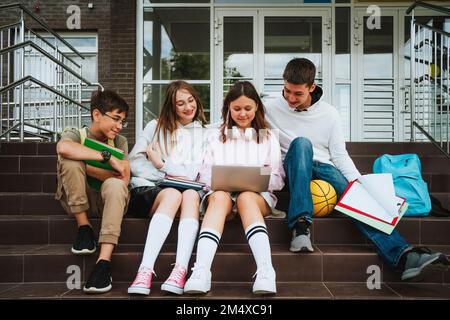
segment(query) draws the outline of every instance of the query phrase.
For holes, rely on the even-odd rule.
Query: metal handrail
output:
[[[48,46],[54,50],[58,50],[58,51],[61,55],[79,68],[81,67],[81,66],[63,52],[61,51],[56,47],[52,44],[46,39],[31,29],[27,28],[27,30],[37,37],[42,41],[46,43]],[[20,26],[21,22],[20,21],[5,25],[0,27],[0,31],[16,26]]]
[[[4,5],[0,5],[0,10],[5,9],[12,9],[19,8],[25,12],[26,13],[34,20],[42,26],[46,31],[50,33],[69,48],[80,57],[80,58],[85,59],[83,55],[65,40],[54,31],[41,19],[35,15],[28,9],[23,5],[19,3],[14,3],[12,4]]]
[[[25,42],[13,45],[10,46],[0,50],[0,55],[2,55],[9,52],[29,46],[33,47],[34,49],[38,51],[57,64],[62,67],[76,77],[82,81],[89,85],[94,85],[89,81],[84,78],[79,74],[71,69],[54,57],[30,40],[25,41]]]
[[[448,70],[446,71],[443,68],[438,76],[435,68],[434,80],[427,74],[423,73],[423,66],[421,74],[419,69],[419,73],[416,73],[416,63],[418,62],[426,67],[430,68],[432,63],[442,67],[446,61],[448,66],[449,59],[448,55],[444,60],[443,52],[445,47],[443,43],[445,39],[450,39],[450,33],[434,27],[417,22],[415,18],[415,7],[422,7],[450,16],[450,9],[420,1],[416,1],[407,9],[406,13],[411,14],[410,41],[410,72],[411,78],[410,93],[410,105],[411,141],[416,141],[416,129],[446,156],[450,159],[449,129],[450,125],[448,110],[449,105],[447,101],[447,119],[443,119],[442,104],[440,101],[441,111],[438,111],[437,93],[425,96],[424,92],[425,84],[420,84],[423,80],[435,81],[427,85],[431,89],[440,86],[440,93],[448,92],[448,88],[444,92],[443,72],[446,73],[446,78],[448,78]],[[423,102],[419,105],[416,111],[416,98]],[[418,49],[429,46],[431,51],[424,51]],[[416,27],[420,36],[416,44]],[[425,52],[432,56],[425,61]],[[442,126],[446,126],[446,135],[443,134]],[[430,105],[435,105],[434,111],[430,111]],[[440,52],[436,47],[440,42]],[[436,129],[439,125],[439,134],[436,133]],[[425,32],[420,33],[423,30],[428,30]],[[416,120],[416,113],[419,114]],[[437,78],[440,77],[439,84]],[[416,97],[416,88],[418,94]],[[437,120],[441,122],[436,123]]]
[[[34,82],[35,83],[40,86],[65,99],[78,106],[88,111],[90,110],[85,106],[74,100],[68,96],[51,87],[37,79],[31,76],[27,76],[23,78],[11,83],[8,85],[1,88],[0,89],[0,94],[20,85],[28,81]]]
[[[44,42],[50,47],[54,50],[57,50],[64,58],[68,60],[72,63],[79,68],[81,68],[81,66],[66,54],[53,45],[46,39],[34,31],[30,29],[27,30],[30,31],[32,33],[42,41]]]
[[[406,10],[406,14],[410,14],[416,7],[420,7],[433,10],[439,12],[450,15],[450,9],[448,9],[444,7],[439,6],[423,2],[424,1],[416,1]]]
[[[431,31],[437,32],[438,33],[442,35],[449,36],[450,38],[450,33],[434,27],[417,22],[415,22],[415,25],[417,25],[427,29]]]

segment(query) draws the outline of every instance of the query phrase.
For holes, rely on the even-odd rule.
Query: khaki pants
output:
[[[58,156],[58,164],[57,172],[58,184],[55,198],[60,201],[62,206],[68,214],[72,216],[77,213],[83,212],[89,209],[93,214],[102,216],[99,243],[109,243],[117,245],[121,230],[121,223],[129,201],[129,194],[127,186],[122,180],[115,178],[110,178],[104,181],[99,192],[90,188],[86,180],[86,166],[84,162],[68,159]]]

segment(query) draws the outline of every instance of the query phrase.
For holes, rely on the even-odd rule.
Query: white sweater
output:
[[[177,142],[175,146],[171,152],[170,145],[168,147],[169,155],[165,155],[165,142],[162,132],[160,132],[160,145],[163,153],[162,158],[164,161],[164,166],[158,170],[152,164],[147,158],[146,148],[153,140],[157,124],[157,120],[152,120],[147,124],[133,148],[129,156],[132,177],[130,183],[132,188],[140,186],[153,186],[155,181],[162,178],[167,174],[173,176],[182,176],[195,181],[197,178],[203,159],[206,138],[204,133],[204,129],[199,121],[195,121],[185,126],[180,125],[178,129]]]
[[[346,149],[345,141],[340,124],[340,118],[336,108],[320,99],[305,111],[297,112],[290,108],[286,100],[282,96],[267,103],[266,108],[267,112],[266,117],[272,129],[279,129],[279,138],[283,160],[288,150],[290,144],[296,137],[304,137],[310,140],[313,146],[313,160],[323,163],[334,165],[345,177],[348,181],[352,181],[356,179],[361,175],[355,166]],[[322,90],[317,86],[318,94],[321,95]]]

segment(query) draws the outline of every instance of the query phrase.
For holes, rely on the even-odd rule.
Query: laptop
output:
[[[212,190],[219,190],[231,192],[240,192],[245,191],[262,192],[267,191],[269,185],[271,169],[270,167],[236,165],[213,165],[212,167],[211,186]]]

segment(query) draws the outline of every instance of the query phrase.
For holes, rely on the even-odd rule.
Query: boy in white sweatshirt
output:
[[[313,203],[310,188],[310,180],[319,179],[329,182],[336,190],[338,197],[342,195],[349,182],[354,180],[361,176],[347,152],[341,128],[339,115],[335,107],[321,100],[323,90],[314,83],[316,70],[314,65],[311,61],[301,58],[295,58],[288,63],[283,73],[284,87],[280,97],[267,104],[267,119],[271,127],[279,130],[279,137],[287,180],[290,192],[290,202],[287,216],[288,226],[292,231],[292,239],[289,251],[296,252],[305,251],[310,253],[314,250],[311,243],[309,228],[312,222]],[[428,248],[416,248],[407,243],[396,230],[388,235],[361,222],[355,220],[356,225],[363,234],[373,242],[382,258],[395,270],[402,272],[402,280],[418,279],[426,269],[437,268],[448,268],[450,263],[445,255],[437,252],[433,253]]]

